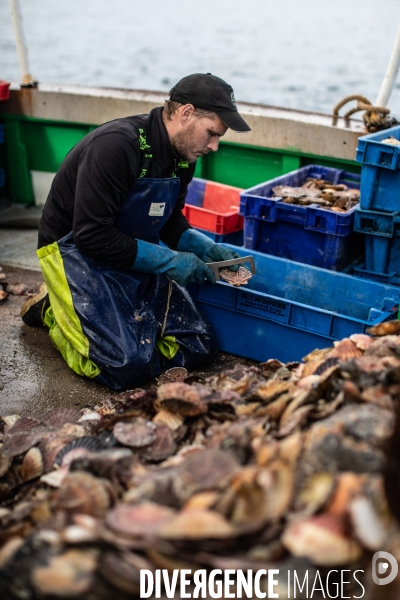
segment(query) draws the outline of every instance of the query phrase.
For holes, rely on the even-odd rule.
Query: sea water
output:
[[[20,0],[31,71],[38,82],[80,84],[167,91],[182,77],[193,72],[211,72],[225,79],[233,86],[237,100],[329,113],[338,101],[350,94],[363,94],[374,104],[386,70],[400,20],[400,0],[297,0],[200,0],[66,0],[62,2],[51,0]],[[8,0],[0,0],[0,79],[19,80],[20,75]],[[400,119],[400,76],[389,103],[393,115]]]

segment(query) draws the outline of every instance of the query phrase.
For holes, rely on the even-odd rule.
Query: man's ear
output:
[[[184,124],[190,119],[194,112],[194,106],[191,104],[185,104],[181,109],[181,123]]]

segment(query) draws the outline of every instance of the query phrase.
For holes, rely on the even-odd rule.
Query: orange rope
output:
[[[364,111],[363,118],[365,126],[368,131],[373,132],[393,126],[397,124],[397,122],[393,117],[389,117],[390,109],[383,107],[373,106],[369,100],[366,97],[356,94],[345,97],[334,107],[333,112],[334,116],[339,116],[339,111],[344,105],[353,100],[357,100],[357,105],[345,113],[344,118],[348,118],[357,112]]]

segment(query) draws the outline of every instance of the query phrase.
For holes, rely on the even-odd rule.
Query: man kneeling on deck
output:
[[[215,282],[215,276],[206,263],[239,258],[238,254],[193,229],[182,213],[188,186],[193,176],[197,157],[218,149],[219,140],[229,128],[239,132],[250,131],[249,127],[237,111],[232,88],[221,79],[210,74],[194,74],[184,78],[172,89],[164,107],[157,107],[148,114],[118,119],[102,125],[82,139],[67,155],[55,176],[42,216],[39,230],[38,253],[46,285],[36,297],[27,301],[21,309],[21,317],[28,326],[49,326],[51,339],[72,370],[116,389],[128,389],[160,374],[162,369],[177,366],[195,367],[212,359],[217,349],[216,342],[209,325],[198,311],[185,287],[191,283]]]

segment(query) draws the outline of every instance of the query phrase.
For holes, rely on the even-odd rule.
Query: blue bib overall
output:
[[[58,241],[37,251],[48,290],[51,307],[46,311],[45,322],[50,327],[50,337],[68,364],[76,373],[90,377],[114,389],[126,389],[133,388],[160,374],[163,368],[182,366],[193,368],[212,359],[217,350],[215,337],[210,327],[196,307],[186,289],[173,282],[164,274],[155,275],[116,269],[83,253],[74,245],[72,232]],[[115,223],[116,227],[131,237],[158,244],[160,230],[170,216],[177,200],[180,184],[178,177],[164,179],[138,178],[127,194]],[[157,348],[162,332],[163,338],[174,340],[174,350],[168,360]]]

